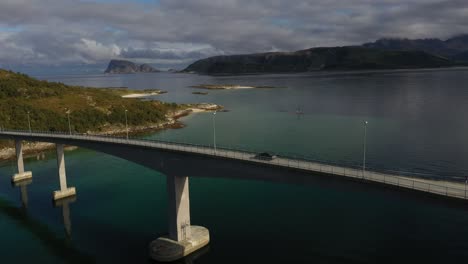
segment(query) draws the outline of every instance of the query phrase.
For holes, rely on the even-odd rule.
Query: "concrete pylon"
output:
[[[69,188],[67,187],[66,172],[65,166],[64,151],[64,145],[62,144],[56,144],[57,156],[57,161],[58,173],[60,184],[60,190],[56,191],[54,191],[53,196],[53,200],[57,200],[76,195],[76,191],[75,187],[71,187]]]
[[[190,223],[190,210],[189,187],[189,177],[184,177],[167,176],[167,180],[169,227],[169,235],[166,237],[161,237],[153,241],[150,245],[150,255],[155,261],[170,262],[182,258],[194,252],[208,244],[210,239],[208,229],[200,226],[192,226]]]
[[[174,177],[169,176],[167,179],[168,204],[169,212],[168,211],[169,219],[169,238],[173,240],[178,242],[191,239],[190,220],[190,211],[189,188],[189,177]]]
[[[30,171],[24,171],[23,150],[22,140],[15,140],[16,157],[17,163],[17,167],[18,173],[14,174],[12,178],[13,183],[25,180],[31,179],[32,177],[32,172]]]

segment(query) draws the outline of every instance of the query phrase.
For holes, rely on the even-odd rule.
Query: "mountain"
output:
[[[388,38],[380,39],[374,42],[362,45],[367,48],[373,48],[389,50],[404,50],[408,51],[413,50],[422,51],[436,55],[442,56],[453,60],[462,61],[466,61],[466,54],[468,51],[468,35],[461,35],[445,40],[445,41],[438,39],[408,39]]]
[[[137,72],[145,73],[158,72],[160,71],[147,64],[143,64],[139,65],[129,61],[123,60],[111,60],[105,72],[106,73],[116,74],[120,74],[125,73],[125,74],[132,73],[139,73]]]
[[[322,70],[350,70],[373,69],[427,68],[442,67],[447,67],[455,64],[449,59],[421,51],[379,49],[362,46],[348,46],[346,47],[315,48],[293,52],[274,52],[242,55],[218,56],[208,58],[197,61],[187,67],[183,72],[192,72],[206,74],[235,74],[258,73],[279,73],[306,72]]]
[[[462,62],[468,62],[468,51],[464,51],[466,52],[462,52],[455,55],[453,57],[454,60]]]

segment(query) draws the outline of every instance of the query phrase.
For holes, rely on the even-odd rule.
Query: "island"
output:
[[[464,34],[444,40],[436,39],[382,39],[361,45],[337,47],[320,47],[290,52],[274,52],[234,55],[216,56],[198,60],[188,66],[181,72],[215,75],[238,74],[290,73],[322,71],[355,70],[407,69],[448,67],[457,66],[468,66],[468,35]]]
[[[157,91],[152,89],[142,90],[130,90],[122,88],[97,88],[77,86],[71,86],[60,83],[43,81],[32,78],[27,75],[0,69],[0,129],[6,129],[27,130],[29,118],[32,130],[45,131],[67,131],[71,128],[73,133],[100,135],[122,135],[126,133],[126,115],[130,134],[135,134],[169,128],[179,128],[185,126],[177,119],[192,113],[221,110],[222,106],[210,103],[192,104],[183,104],[169,103],[156,100],[142,100],[135,98],[123,98],[124,94],[133,93],[143,94]],[[0,160],[13,158],[15,154],[14,142],[6,140],[0,140]],[[28,143],[24,146],[26,154],[36,154],[54,147],[52,143]],[[70,128],[68,121],[68,117],[70,121]]]
[[[147,64],[137,64],[130,61],[122,60],[111,60],[107,68],[104,73],[115,74],[120,74],[141,73],[151,73],[160,72],[160,71]]]

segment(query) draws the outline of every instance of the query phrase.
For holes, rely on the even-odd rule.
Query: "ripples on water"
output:
[[[368,167],[463,178],[468,172],[468,127],[465,116],[468,111],[468,69],[457,70],[365,72],[358,73],[239,76],[214,77],[183,74],[94,75],[90,76],[44,76],[40,78],[76,85],[107,87],[128,87],[132,89],[163,89],[169,92],[154,98],[178,103],[197,102],[211,102],[224,105],[229,111],[216,116],[217,144],[221,145],[304,155],[317,159],[360,164],[362,156],[363,122],[368,121]],[[192,223],[207,226],[212,234],[212,244],[194,263],[282,263],[291,261],[314,263],[378,263],[412,262],[449,263],[453,260],[467,260],[468,244],[468,214],[464,208],[413,194],[341,181],[324,182],[313,186],[302,186],[218,179],[191,179]],[[12,162],[3,163],[0,169],[0,252],[2,263],[23,263],[34,261],[41,263],[119,263],[147,263],[147,243],[166,231],[166,211],[165,178],[158,173],[110,156],[81,149],[66,154],[68,181],[78,189],[78,199],[69,205],[71,227],[63,216],[63,207],[53,207],[50,201],[52,191],[57,188],[54,153],[48,153],[45,160],[29,160],[26,166],[33,171],[33,182],[27,186],[28,199],[27,208],[21,201],[21,188],[9,186],[9,178],[15,170]],[[159,139],[205,144],[212,144],[212,114],[197,114],[182,120],[188,125],[184,129],[164,131],[150,136]],[[210,91],[208,95],[194,95],[188,85],[211,84],[267,85],[281,88]],[[299,117],[295,114],[298,108],[304,113]]]

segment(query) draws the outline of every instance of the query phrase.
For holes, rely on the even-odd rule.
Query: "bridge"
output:
[[[152,140],[123,138],[114,136],[110,136],[68,133],[57,133],[34,131],[1,130],[0,138],[14,140],[16,149],[17,173],[12,177],[12,181],[16,183],[32,179],[32,172],[25,171],[23,159],[23,141],[33,141],[55,143],[57,152],[57,174],[61,189],[53,192],[53,200],[59,200],[75,196],[77,192],[74,187],[69,187],[67,183],[64,150],[65,145],[77,146],[101,152],[125,159],[158,171],[167,176],[167,186],[169,209],[169,235],[157,239],[150,244],[150,254],[153,259],[160,261],[172,261],[183,257],[203,247],[209,243],[209,231],[205,227],[190,225],[189,177],[217,177],[241,179],[249,179],[301,184],[314,182],[318,177],[325,177],[341,178],[368,183],[374,183],[467,201],[466,181],[461,182],[423,178],[408,174],[399,174],[366,169],[365,167],[346,166],[321,162],[304,158],[298,158],[281,155],[272,158],[260,156],[255,152],[216,147]]]

